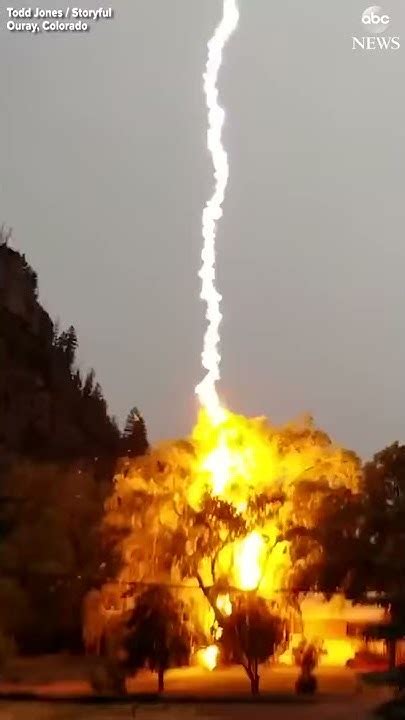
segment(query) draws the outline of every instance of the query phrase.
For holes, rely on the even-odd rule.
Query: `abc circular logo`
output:
[[[387,28],[390,22],[390,16],[383,12],[381,6],[370,6],[363,12],[362,17],[362,21],[363,25],[367,28],[367,32],[374,35],[380,33],[384,32]]]

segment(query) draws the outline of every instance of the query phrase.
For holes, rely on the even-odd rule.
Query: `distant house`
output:
[[[280,658],[284,662],[293,662],[293,655],[294,647],[298,645],[303,637],[310,642],[314,642],[322,647],[323,653],[320,657],[320,664],[325,665],[334,665],[343,666],[365,645],[364,634],[365,628],[372,623],[380,623],[384,621],[385,615],[384,608],[374,605],[356,605],[340,595],[335,595],[328,601],[316,593],[305,597],[300,604],[301,618],[301,625],[292,636],[289,650]],[[385,649],[384,642],[377,641],[369,645],[369,649],[378,654],[384,655]]]

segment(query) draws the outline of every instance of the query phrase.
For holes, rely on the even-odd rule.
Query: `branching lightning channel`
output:
[[[208,57],[204,77],[204,88],[208,113],[207,145],[212,157],[215,183],[214,193],[207,203],[203,211],[202,222],[203,248],[202,253],[202,264],[199,275],[202,281],[201,299],[206,303],[207,328],[205,333],[202,357],[202,364],[207,372],[201,383],[196,388],[196,392],[202,405],[208,412],[213,422],[220,422],[223,413],[215,385],[220,378],[219,328],[222,317],[220,310],[221,296],[216,288],[216,274],[215,265],[216,255],[215,240],[218,220],[222,217],[222,207],[229,176],[228,156],[222,142],[222,131],[226,114],[219,104],[217,83],[225,46],[238,25],[239,12],[236,0],[223,0],[223,17],[208,44]]]

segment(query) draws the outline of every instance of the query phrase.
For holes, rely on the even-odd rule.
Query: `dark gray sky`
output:
[[[218,271],[224,317],[222,328],[223,377],[221,391],[231,408],[246,414],[266,414],[278,423],[308,410],[334,438],[366,456],[395,439],[405,441],[405,279],[405,98],[405,3],[392,0],[384,8],[393,18],[388,34],[401,36],[403,47],[397,52],[352,52],[350,36],[365,34],[359,18],[367,3],[356,0],[240,0],[241,24],[227,51],[220,86],[227,111],[226,144],[230,154],[231,178],[218,240]],[[144,412],[152,439],[188,433],[195,417],[194,385],[201,379],[200,355],[204,325],[197,275],[201,247],[200,220],[202,207],[211,190],[211,165],[205,146],[206,117],[201,81],[208,39],[221,13],[221,0],[115,0],[116,19],[95,25],[88,35],[22,36],[0,31],[0,200],[1,220],[14,228],[14,242],[39,273],[41,299],[52,316],[77,327],[82,367],[94,366],[113,413],[121,419],[134,403]],[[6,0],[1,0],[1,26],[5,21]],[[63,7],[48,0],[43,7]]]

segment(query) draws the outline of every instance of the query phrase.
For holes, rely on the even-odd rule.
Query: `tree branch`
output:
[[[216,606],[212,599],[209,589],[205,586],[201,576],[197,571],[196,577],[199,586],[214,612],[215,618],[220,626],[222,627],[225,619],[223,614],[219,610]]]

